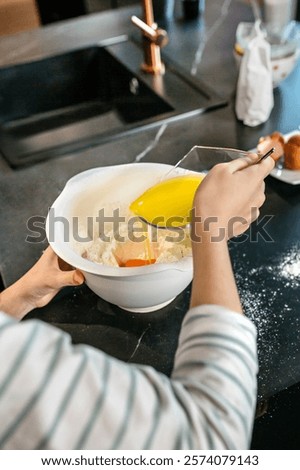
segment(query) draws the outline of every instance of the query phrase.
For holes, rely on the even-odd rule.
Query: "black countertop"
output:
[[[228,106],[188,119],[168,124],[159,139],[155,139],[159,128],[151,129],[108,143],[17,170],[11,168],[0,157],[0,201],[1,205],[0,258],[0,270],[5,286],[10,285],[38,259],[47,242],[30,244],[26,242],[28,219],[35,215],[45,218],[48,208],[60,193],[68,179],[75,174],[90,168],[132,162],[144,152],[143,161],[174,163],[195,144],[221,146],[245,149],[254,148],[259,137],[276,130],[286,133],[298,128],[300,121],[300,64],[274,92],[275,105],[269,120],[264,124],[254,128],[247,127],[237,121],[234,111],[234,97],[237,75],[232,51],[237,24],[241,21],[252,21],[252,15],[249,6],[239,0],[206,2],[205,27],[203,19],[184,23],[179,8],[173,21],[166,25],[171,41],[164,53],[175,58],[187,70],[213,88],[229,102]],[[291,263],[300,260],[300,186],[291,186],[269,177],[267,181],[267,199],[260,220],[266,215],[273,216],[265,227],[273,241],[262,239],[262,226],[252,230],[247,240],[230,243],[231,253],[240,292],[247,314],[258,327],[259,363],[259,398],[265,398],[300,381],[300,276],[291,276]],[[188,307],[190,289],[188,288],[165,308],[150,314],[131,314],[100,299],[85,286],[75,289],[65,289],[45,308],[31,313],[27,318],[36,317],[58,326],[71,334],[74,341],[90,344],[126,361],[149,364],[166,374],[170,373],[182,319]],[[132,13],[140,13],[140,8],[125,8],[59,23],[30,32],[0,38],[0,67],[52,55],[64,51],[96,43],[106,38],[125,33],[137,35],[129,19]]]

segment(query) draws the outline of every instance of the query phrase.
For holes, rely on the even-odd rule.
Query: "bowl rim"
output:
[[[288,54],[284,55],[280,57],[271,57],[271,62],[283,61],[292,59],[298,56],[298,54],[299,54],[297,50],[294,51]],[[240,44],[236,42],[234,45],[234,51],[238,56],[243,57],[244,53],[245,55],[245,50]]]
[[[62,240],[56,237],[59,233],[59,229],[55,231],[55,240],[49,240],[49,215],[51,209],[57,209],[57,217],[63,214],[58,210],[68,198],[72,197],[72,191],[78,193],[78,188],[84,185],[87,179],[91,177],[95,178],[97,174],[114,171],[114,169],[130,168],[131,167],[160,168],[165,167],[167,171],[174,166],[170,164],[147,162],[134,162],[117,165],[112,165],[92,168],[79,173],[70,178],[66,183],[62,191],[52,204],[48,213],[45,226],[46,236],[49,244],[57,255],[66,262],[72,266],[86,273],[113,278],[139,276],[169,270],[185,272],[192,270],[192,256],[186,256],[175,262],[154,264],[138,267],[118,267],[99,264],[84,258],[74,251],[71,246],[71,242]]]

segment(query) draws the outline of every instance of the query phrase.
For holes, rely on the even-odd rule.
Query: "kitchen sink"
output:
[[[0,152],[13,168],[56,157],[123,136],[140,130],[159,125],[163,122],[170,121],[193,115],[226,104],[219,96],[181,70],[179,66],[165,59],[166,71],[165,76],[154,76],[145,74],[139,69],[144,56],[139,46],[124,36],[103,43],[67,52],[31,62],[0,68]]]

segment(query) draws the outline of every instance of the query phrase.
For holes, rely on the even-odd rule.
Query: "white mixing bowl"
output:
[[[157,182],[159,178],[172,168],[170,165],[151,163],[134,163],[123,165],[95,168],[79,174],[70,179],[60,195],[53,204],[47,218],[46,229],[48,241],[57,255],[71,265],[81,270],[85,274],[86,283],[92,291],[105,300],[132,312],[149,312],[161,308],[169,303],[188,286],[193,276],[192,257],[185,257],[176,262],[165,264],[155,264],[139,267],[118,267],[102,265],[83,258],[74,249],[74,219],[87,220],[88,215],[94,217],[102,207],[114,201],[121,201],[128,205],[146,189]],[[187,171],[179,168],[176,174],[183,174]]]

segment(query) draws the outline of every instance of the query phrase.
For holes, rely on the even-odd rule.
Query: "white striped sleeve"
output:
[[[30,320],[18,324],[4,314],[0,314],[0,354],[2,366],[0,370],[0,448],[5,449],[188,449],[247,448],[250,439],[256,394],[256,368],[255,328],[248,320],[239,315],[214,306],[206,306],[188,311],[183,325],[171,380],[150,367],[126,364],[88,346],[72,345],[69,335],[40,321]]]
[[[256,377],[258,369],[256,346],[256,328],[246,317],[218,306],[205,305],[190,310],[185,318],[182,328],[172,376],[176,389],[182,398],[186,412],[191,418],[191,425],[202,447],[209,448],[245,449],[249,447],[251,436],[256,403],[257,389],[257,382]],[[187,395],[192,396],[192,400],[187,399]]]

